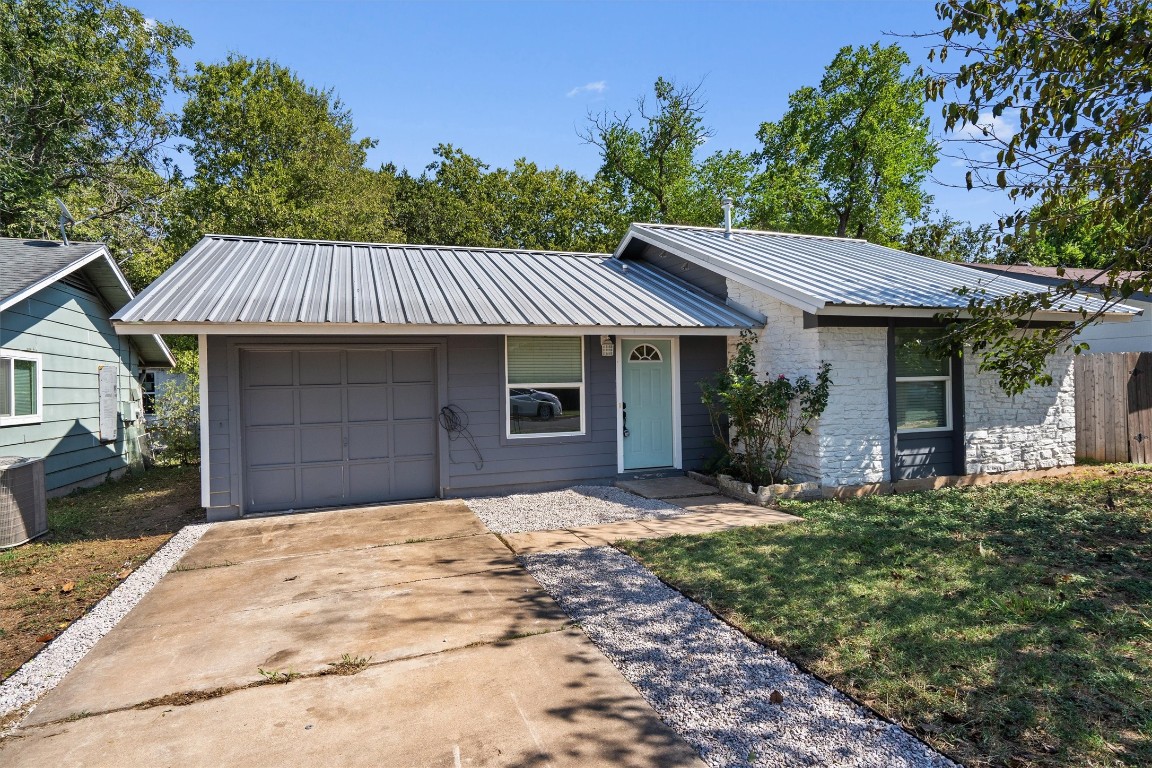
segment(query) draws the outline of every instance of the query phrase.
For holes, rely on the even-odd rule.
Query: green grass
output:
[[[805,523],[628,543],[624,547],[658,574],[745,631],[920,734],[929,742],[969,765],[1103,766],[1152,765],[1152,470],[1095,469],[1086,479],[949,490],[839,502],[789,503],[786,509],[805,518]]]

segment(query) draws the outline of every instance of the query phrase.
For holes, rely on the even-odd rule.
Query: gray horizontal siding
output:
[[[475,468],[476,453],[464,440],[454,441],[450,447],[449,476],[445,491],[451,495],[465,495],[497,488],[543,486],[598,481],[615,476],[617,468],[615,370],[615,359],[600,356],[598,337],[585,337],[587,380],[585,384],[587,435],[574,438],[534,438],[508,441],[504,436],[502,405],[505,396],[502,370],[503,336],[457,336],[448,338],[448,400],[469,415],[469,426],[484,461],[482,469]]]
[[[951,475],[955,473],[954,466],[954,435],[952,431],[937,433],[912,433],[898,434],[894,479],[902,480]]]
[[[718,449],[707,410],[701,401],[700,382],[711,378],[724,368],[727,362],[727,337],[682,337],[680,341],[680,356],[681,423],[684,469],[700,470],[709,458],[715,455]]]
[[[138,427],[121,422],[116,442],[105,444],[99,442],[98,370],[101,365],[118,365],[118,388],[122,415],[138,390],[134,374],[140,362],[130,338],[116,335],[109,321],[110,312],[100,299],[80,289],[58,282],[0,314],[0,347],[38,353],[43,356],[43,421],[38,424],[0,427],[0,454],[45,458],[46,488],[51,491],[94,482],[139,460]]]

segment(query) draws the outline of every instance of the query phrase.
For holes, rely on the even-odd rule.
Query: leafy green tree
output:
[[[925,114],[925,79],[920,71],[904,74],[911,61],[900,47],[875,45],[842,48],[826,70],[819,87],[804,87],[790,95],[788,111],[778,123],[764,123],[758,134],[762,147],[757,156],[764,167],[754,186],[771,197],[754,205],[756,224],[771,227],[779,222],[802,231],[865,238],[882,243],[898,243],[905,223],[918,216],[929,199],[921,185],[937,159],[937,148],[929,134],[929,122]]]
[[[601,150],[602,163],[598,176],[623,215],[619,235],[629,221],[643,221],[713,226],[721,220],[721,199],[727,195],[741,202],[746,194],[752,170],[751,159],[736,151],[718,152],[703,159],[698,158],[699,150],[714,132],[704,124],[704,106],[699,85],[687,87],[659,77],[654,86],[654,107],[643,97],[638,98],[634,126],[632,114],[603,113],[591,116],[580,138]]]
[[[63,198],[81,222],[73,229],[74,238],[108,241],[117,257],[125,260],[128,273],[137,277],[139,262],[153,258],[158,251],[154,238],[163,231],[165,205],[178,189],[172,182],[164,145],[174,134],[175,116],[164,110],[164,99],[178,73],[177,50],[192,43],[188,33],[179,27],[147,20],[139,11],[110,0],[9,0],[0,4],[0,235],[56,237],[58,210],[53,197]]]
[[[974,226],[970,223],[955,219],[945,212],[936,211],[934,219],[931,213],[926,211],[924,216],[905,232],[899,246],[904,250],[921,255],[948,261],[965,262],[990,262],[998,259],[999,251],[995,233],[991,224]]]
[[[1152,57],[1152,6],[1145,0],[948,0],[937,4],[938,17],[946,24],[930,57],[943,62],[959,53],[962,62],[952,75],[940,75],[929,82],[928,95],[941,101],[947,130],[966,130],[991,159],[972,153],[969,185],[1003,189],[1022,209],[1000,220],[1006,240],[1058,243],[1090,235],[1094,263],[1109,271],[1102,295],[1111,303],[1152,287],[1148,272],[1152,253]],[[1041,328],[1022,335],[1017,328],[1060,298],[1088,289],[1072,279],[1053,294],[995,300],[979,294],[970,295],[966,314],[974,321],[956,325],[947,342],[954,350],[969,344],[981,354],[981,369],[997,372],[1002,388],[1017,393],[1034,383],[1050,382],[1044,363],[1052,352],[1080,348],[1071,337],[1100,314],[1087,312],[1063,328]],[[1143,279],[1132,279],[1127,270],[1143,273]]]
[[[558,168],[542,169],[523,158],[516,160],[512,168],[491,170],[489,165],[451,145],[440,145],[434,150],[437,160],[417,179],[404,172],[398,175],[397,220],[408,242],[418,243],[579,251],[607,251],[616,243],[615,213],[601,185],[574,172]]]
[[[331,90],[312,88],[287,68],[268,60],[252,60],[233,54],[223,63],[196,65],[195,72],[180,83],[188,93],[179,129],[195,167],[174,238],[183,250],[207,231],[246,235],[382,241],[395,239],[398,233],[393,218],[394,176],[365,168],[366,151],[376,143],[371,138],[356,139],[351,114]]]

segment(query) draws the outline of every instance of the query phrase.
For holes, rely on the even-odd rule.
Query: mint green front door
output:
[[[628,470],[669,467],[674,465],[672,341],[668,340],[623,340],[621,347],[623,431],[623,469]]]

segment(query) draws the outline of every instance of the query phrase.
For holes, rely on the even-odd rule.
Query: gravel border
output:
[[[5,717],[31,704],[58,684],[63,678],[160,580],[203,535],[213,524],[200,523],[186,525],[125,579],[122,583],[0,684],[0,717]]]
[[[699,751],[706,764],[715,768],[754,766],[864,766],[880,768],[957,768],[956,764],[896,726],[881,719],[771,650],[764,648],[662,582],[634,559],[610,547],[531,554],[520,559],[526,568],[657,711],[663,720]],[[775,690],[783,694],[783,702],[775,705],[769,700]]]
[[[465,499],[465,503],[476,513],[489,530],[498,533],[513,533],[572,528],[632,520],[665,518],[686,514],[686,510],[663,501],[644,498],[612,486],[577,486],[560,491]]]

